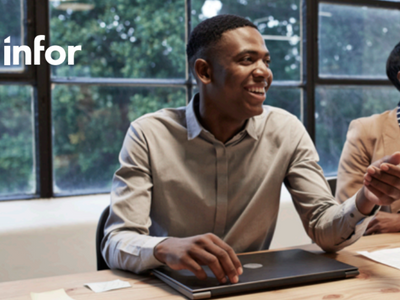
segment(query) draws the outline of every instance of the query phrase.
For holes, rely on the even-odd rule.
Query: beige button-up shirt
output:
[[[198,100],[197,94],[187,107],[172,109],[165,109],[146,115],[131,123],[119,157],[121,166],[114,176],[111,197],[111,213],[107,222],[102,247],[103,256],[110,267],[139,272],[162,265],[153,255],[154,247],[166,237],[186,237],[210,232],[215,234],[232,246],[236,252],[256,251],[268,248],[272,239],[278,214],[281,186],[284,182],[289,191],[307,233],[322,248],[329,251],[336,251],[354,242],[363,234],[370,219],[359,212],[355,205],[355,196],[341,205],[334,200],[322,171],[317,162],[319,158],[312,142],[303,125],[296,117],[281,109],[265,106],[262,114],[249,119],[244,129],[224,144],[201,126],[196,117],[195,110]]]

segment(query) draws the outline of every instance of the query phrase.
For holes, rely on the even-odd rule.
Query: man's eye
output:
[[[249,62],[252,62],[252,58],[250,57],[245,57],[244,56],[243,61]]]
[[[264,60],[264,62],[267,66],[268,65],[272,62],[269,60]]]

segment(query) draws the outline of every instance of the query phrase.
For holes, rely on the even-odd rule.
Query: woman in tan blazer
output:
[[[336,199],[340,202],[344,201],[355,194],[363,185],[364,175],[368,167],[371,163],[400,150],[400,120],[400,103],[395,109],[379,114],[353,120],[350,124],[346,140],[339,163],[336,193]],[[369,224],[366,234],[393,232],[400,232],[400,198],[389,206],[383,206],[376,216]],[[400,43],[395,46],[388,59],[386,67],[388,77],[396,88],[400,91]]]

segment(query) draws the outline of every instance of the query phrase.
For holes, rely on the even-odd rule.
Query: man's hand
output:
[[[366,233],[365,231],[365,235],[368,235],[376,233],[381,233],[400,232],[400,214],[383,212],[378,212],[377,214],[369,224]]]
[[[194,273],[198,279],[206,279],[207,275],[200,265],[208,265],[220,283],[226,283],[226,277],[227,275],[231,283],[237,283],[239,280],[238,275],[242,275],[243,271],[240,261],[232,248],[214,234],[209,233],[201,235],[185,238],[169,238],[163,241],[156,246],[154,252],[155,257],[160,261],[166,264],[172,269],[177,270],[187,269]]]
[[[364,176],[364,185],[358,194],[356,200],[357,206],[360,212],[366,215],[369,215],[375,205],[389,205],[394,201],[400,198],[400,167],[398,166],[400,163],[400,152],[395,152],[393,155],[384,157],[384,158],[375,162],[368,167],[367,172]]]

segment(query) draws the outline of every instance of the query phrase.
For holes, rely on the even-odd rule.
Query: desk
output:
[[[321,254],[358,267],[360,274],[356,278],[283,289],[222,298],[226,299],[277,299],[282,300],[305,299],[380,299],[384,300],[391,299],[400,299],[400,270],[383,265],[357,255],[355,251],[373,251],[385,248],[395,248],[400,247],[400,233],[385,234],[363,237],[353,245],[335,254],[325,254],[315,245],[310,245],[295,247]],[[155,299],[169,300],[174,299],[186,299],[177,292],[153,276],[140,276],[121,271],[104,270],[106,271],[86,273],[0,283],[0,300],[30,300],[30,292],[42,292],[64,288],[68,295],[77,300],[86,299],[94,300]],[[124,289],[102,293],[95,293],[82,285],[86,283],[119,279],[130,281],[132,288]]]

